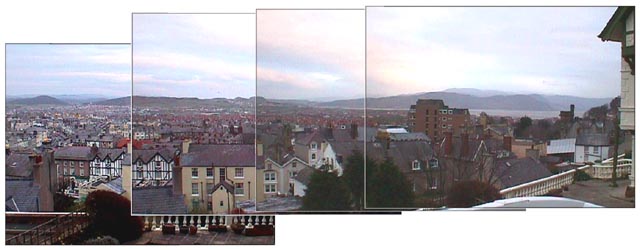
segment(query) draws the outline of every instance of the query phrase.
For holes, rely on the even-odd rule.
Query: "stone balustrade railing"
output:
[[[504,199],[522,197],[537,196],[544,195],[555,189],[560,189],[573,183],[576,170],[570,170],[568,171],[551,176],[541,179],[526,183],[516,186],[501,190],[500,192]],[[579,170],[587,171],[591,166],[584,166],[577,169]]]
[[[195,226],[200,230],[207,230],[209,225],[225,226],[229,226],[233,224],[238,224],[250,227],[257,225],[275,225],[275,216],[273,215],[236,214],[232,215],[193,214],[186,214],[182,215],[146,215],[142,216],[145,227],[149,230],[161,230],[163,225],[167,224],[171,224],[179,226]]]

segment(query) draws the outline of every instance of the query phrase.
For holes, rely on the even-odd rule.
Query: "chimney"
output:
[[[97,155],[99,150],[97,146],[94,144],[91,148],[90,152],[92,155],[93,156]]]
[[[356,140],[358,136],[358,129],[357,124],[353,123],[350,126],[350,135],[353,140]]]
[[[42,157],[43,156],[34,154],[29,156],[29,161],[33,168],[33,173],[32,171],[34,182],[40,184],[42,175]]]
[[[461,149],[461,154],[463,157],[467,156],[469,149],[469,136],[466,132],[461,134],[461,144],[462,142]]]
[[[445,137],[445,145],[444,143],[445,151],[445,155],[449,155],[452,153],[453,147],[453,135],[451,131],[446,131],[445,133],[444,131]]]
[[[256,145],[256,153],[258,157],[263,155],[263,144],[261,142],[257,142]]]
[[[186,139],[182,141],[182,147],[181,154],[184,154],[189,153],[189,148],[191,141],[190,139]]]
[[[575,105],[573,104],[571,104],[570,107],[571,117],[572,115],[571,119],[573,119],[575,112],[574,114],[575,109]]]
[[[529,157],[530,157],[536,160],[539,160],[539,151],[540,150],[536,149],[530,148],[532,149],[526,149],[526,156]]]
[[[173,194],[175,195],[179,195],[183,194],[182,187],[182,168],[180,165],[180,157],[181,156],[177,155],[174,158],[174,166],[172,169],[173,189]]]
[[[503,136],[503,144],[504,150],[506,150],[510,152],[512,151],[512,137],[508,136]]]

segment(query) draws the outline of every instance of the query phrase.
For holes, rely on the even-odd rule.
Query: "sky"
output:
[[[364,97],[365,37],[365,10],[257,10],[257,91],[259,96],[275,99],[303,99],[315,101],[328,101],[337,99],[360,98]]]
[[[97,95],[107,97],[120,97],[129,96],[131,91],[130,62],[130,46],[126,44],[6,44],[6,96],[58,95]]]
[[[134,14],[132,39],[134,95],[153,96],[213,98],[255,97],[255,14]]]
[[[620,94],[620,43],[602,42],[597,36],[615,11],[615,7],[579,7],[575,8],[559,7],[518,8],[510,7],[399,7],[395,8],[371,7],[367,10],[367,96],[373,97],[436,91],[452,88],[471,88],[519,93],[564,94],[585,97],[613,97]]]

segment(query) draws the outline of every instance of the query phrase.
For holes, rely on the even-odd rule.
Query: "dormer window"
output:
[[[429,162],[429,168],[438,168],[439,166],[438,160],[436,159],[430,159]]]
[[[418,160],[414,160],[412,163],[412,170],[420,170],[420,162]]]
[[[311,145],[311,149],[317,149],[317,144],[315,143],[311,143],[310,147]]]

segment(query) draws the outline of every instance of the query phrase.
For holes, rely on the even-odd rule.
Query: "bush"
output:
[[[86,209],[91,221],[90,230],[99,235],[109,235],[114,237],[120,242],[126,242],[137,239],[142,235],[144,224],[141,218],[131,216],[131,202],[126,198],[110,191],[99,190],[90,193],[87,197],[85,203]]]
[[[586,173],[585,171],[576,169],[575,176],[576,177],[574,177],[576,181],[587,181],[591,179],[591,176]]]
[[[447,196],[446,202],[448,207],[457,208],[466,208],[494,201],[502,198],[498,189],[487,183],[479,181],[462,181],[454,184]]]
[[[105,237],[100,237],[93,239],[88,240],[82,243],[82,244],[87,245],[118,245],[120,244],[118,240],[116,238],[109,236],[103,236]]]

